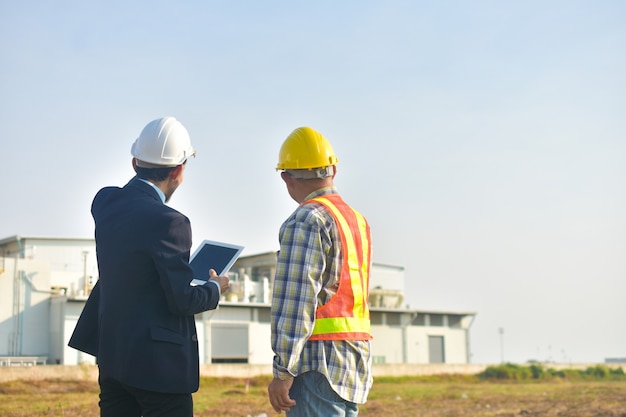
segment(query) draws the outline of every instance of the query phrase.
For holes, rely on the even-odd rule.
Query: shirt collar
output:
[[[155,189],[163,203],[165,203],[166,199],[165,195],[162,190],[155,185],[149,181],[141,178],[137,178],[141,181],[149,185],[153,188]]]

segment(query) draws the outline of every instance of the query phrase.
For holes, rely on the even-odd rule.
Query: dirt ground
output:
[[[446,417],[450,416],[465,417],[590,417],[602,416],[607,417],[626,417],[626,391],[615,391],[598,393],[586,392],[588,393],[570,391],[569,395],[557,396],[546,394],[529,394],[513,396],[502,393],[496,393],[479,397],[461,396],[457,398],[439,399],[398,399],[398,405],[391,407],[376,400],[369,401],[362,409],[360,415],[365,416],[395,416]]]
[[[428,383],[409,381],[376,383],[367,404],[360,406],[360,416],[414,417],[626,417],[626,382],[602,381],[567,383],[458,383]],[[14,381],[0,384],[0,417],[48,417],[53,416],[70,417],[99,416],[97,383],[89,381],[71,381],[45,380],[41,381]],[[217,380],[202,382],[200,391],[194,395],[195,416],[249,417],[276,416],[266,400],[266,380],[255,380],[244,382],[240,380]]]
[[[506,381],[504,382],[447,382],[431,383],[418,382],[411,384],[416,388],[410,388],[411,382],[406,385],[390,384],[383,384],[372,390],[368,403],[363,406],[361,415],[368,415],[436,417],[452,416],[467,417],[522,417],[594,417],[598,416],[613,417],[626,417],[626,381],[582,381],[518,382]],[[395,399],[395,406],[388,399]],[[393,409],[389,415],[386,410]]]

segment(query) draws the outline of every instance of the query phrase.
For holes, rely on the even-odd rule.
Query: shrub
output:
[[[596,365],[598,366],[589,367],[585,370],[580,373],[583,375],[590,376],[598,378],[605,378],[609,376],[610,372],[608,368],[604,366],[600,365]]]
[[[544,369],[542,365],[535,363],[528,366],[524,366],[508,363],[500,365],[490,366],[476,376],[481,379],[492,380],[527,380],[531,379],[538,380],[543,380],[553,378],[557,378],[570,380],[589,379],[626,379],[626,375],[622,368],[610,368],[606,366],[600,365],[589,367],[585,370],[565,369],[558,370],[553,368]]]
[[[529,366],[529,369],[531,373],[533,379],[542,379],[545,375],[546,373],[543,367],[539,364],[533,364]]]
[[[510,363],[505,364],[496,366],[490,366],[482,372],[477,375],[483,379],[503,379],[522,380],[529,379],[533,376],[531,370],[527,367],[522,366]]]
[[[601,365],[596,365],[598,366],[589,367],[585,370],[581,371],[581,375],[598,379],[612,378],[613,379],[623,379],[625,375],[624,371],[621,367],[617,368],[609,368],[605,366]]]

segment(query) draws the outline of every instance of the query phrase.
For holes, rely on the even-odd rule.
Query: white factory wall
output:
[[[19,238],[0,240],[0,255],[5,254],[0,265],[0,356],[41,356],[50,364],[74,365],[84,363],[95,364],[95,358],[66,346],[97,275],[95,244],[92,239]],[[225,297],[217,310],[196,315],[196,323],[201,364],[208,364],[233,359],[251,364],[266,365],[272,363],[273,353],[270,348],[269,293],[271,286],[269,279],[263,279],[274,266],[269,264],[276,256],[272,253],[251,256],[247,267],[245,257],[239,259],[240,267],[235,271],[247,271],[239,274],[241,288]],[[371,308],[381,320],[372,325],[374,359],[376,363],[397,364],[428,363],[430,359],[428,350],[429,336],[440,336],[444,338],[445,362],[463,364],[468,359],[467,332],[474,313],[450,313],[464,318],[454,326],[434,326],[416,322],[415,317],[428,316],[428,312],[405,309],[401,304],[404,287],[404,267],[373,263],[371,283],[377,304]],[[258,276],[255,281],[246,276],[248,272],[255,272]]]

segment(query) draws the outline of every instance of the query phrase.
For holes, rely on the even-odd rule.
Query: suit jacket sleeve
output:
[[[176,212],[169,212],[169,221],[164,223],[166,229],[160,234],[161,238],[155,239],[154,262],[159,275],[159,279],[165,295],[170,313],[178,315],[193,315],[208,310],[216,309],[220,296],[218,288],[213,284],[207,283],[201,286],[190,286],[190,282],[193,277],[189,263],[189,255],[191,244],[191,228],[188,218]]]

